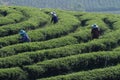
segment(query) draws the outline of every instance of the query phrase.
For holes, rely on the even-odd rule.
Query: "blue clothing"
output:
[[[30,42],[30,40],[27,34],[24,30],[20,30],[19,34],[21,35],[21,39],[19,39],[23,42]]]
[[[21,42],[30,42],[30,40],[27,34],[23,36],[22,36],[21,40],[23,41]]]
[[[51,22],[56,23],[58,22],[58,17],[56,16],[52,16]]]

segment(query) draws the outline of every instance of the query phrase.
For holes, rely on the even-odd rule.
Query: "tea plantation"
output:
[[[6,7],[0,7],[0,80],[120,80],[120,15],[116,14],[106,14],[94,13],[76,12],[60,10],[48,9],[42,9],[27,7],[13,6],[10,6]],[[99,39],[91,39],[91,25],[95,23],[98,24],[101,30],[101,35]],[[22,43],[19,41],[20,35],[18,34],[21,29],[24,29],[28,34],[31,40],[31,42],[26,42]],[[57,24],[53,24],[50,22],[51,18],[50,12],[54,10],[57,14],[59,19],[59,21]]]

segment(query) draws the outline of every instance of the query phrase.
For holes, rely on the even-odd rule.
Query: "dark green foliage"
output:
[[[56,48],[59,47],[72,44],[77,44],[77,42],[78,44],[77,39],[74,38],[69,36],[65,36],[67,37],[63,37],[58,39],[48,40],[50,41],[39,42],[27,43],[15,45],[6,47],[0,49],[0,56],[3,57],[10,55],[8,56],[12,55],[15,55],[22,52],[32,51],[46,49]]]
[[[87,71],[79,72],[66,75],[64,75],[53,77],[48,78],[38,79],[36,80],[119,80],[120,78],[120,65],[117,66],[109,67],[108,68],[98,69]]]
[[[70,33],[71,32],[75,31],[78,26],[78,20],[74,17],[70,15],[65,14],[67,18],[62,18],[58,24],[55,25],[57,26],[52,25],[48,27],[46,27],[43,29],[32,30],[28,32],[28,36],[29,34],[32,42],[35,41],[41,41],[50,39],[60,37],[63,35],[66,35]],[[19,39],[15,37],[20,37],[17,35],[13,35],[15,36],[11,36],[0,38],[0,42],[1,46],[0,47],[1,47],[17,43],[19,43],[18,40]],[[66,20],[66,24],[61,25],[62,22],[65,22]],[[62,17],[61,15],[60,17]],[[72,21],[71,19],[72,17]]]
[[[111,67],[116,65],[120,63],[120,56],[119,52],[120,40],[119,34],[120,36],[120,15],[109,14],[105,14],[78,12],[60,10],[52,9],[42,9],[23,7],[8,6],[4,6],[0,8],[0,80],[35,80],[38,78],[44,78],[43,80],[79,80],[119,80],[119,74],[120,76],[119,69],[117,73],[116,71],[120,67]],[[100,30],[100,35],[99,39],[92,39],[91,36],[91,26],[92,24],[96,24],[99,26]],[[21,43],[19,40],[21,36],[18,34],[20,30],[20,29],[24,29],[27,33],[29,36],[31,40],[31,42],[27,43]],[[51,18],[51,14],[49,13],[54,10],[57,14],[59,20],[57,24],[53,24],[50,22]],[[79,2],[76,6],[80,6]],[[111,70],[108,68],[104,68],[109,66]],[[97,69],[99,68],[103,68],[104,69]],[[62,77],[58,75],[63,75]],[[115,71],[114,68],[117,68]],[[58,76],[59,77],[54,77],[54,76]],[[46,77],[50,77],[51,78],[46,78]]]
[[[25,68],[28,72],[30,76],[31,80],[32,80],[32,78],[34,79],[44,77],[53,76],[67,73],[71,73],[71,72],[75,71],[90,70],[96,68],[102,68],[108,66],[116,65],[116,64],[120,63],[119,58],[120,60],[120,56],[119,52],[96,52],[98,53],[93,53],[80,55],[76,55],[74,56],[68,57],[57,59],[50,60],[46,61],[40,62],[35,65],[25,67]],[[33,71],[34,73],[31,72]]]
[[[23,70],[17,67],[16,68],[12,68],[0,69],[0,79],[3,80],[27,80],[27,76],[26,78],[27,75]]]

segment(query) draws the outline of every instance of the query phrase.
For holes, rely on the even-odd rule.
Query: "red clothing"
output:
[[[94,28],[91,30],[92,38],[92,39],[97,38],[99,38],[100,32],[98,28]]]

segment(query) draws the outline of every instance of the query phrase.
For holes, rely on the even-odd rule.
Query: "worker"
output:
[[[21,37],[20,42],[30,42],[30,39],[27,33],[25,32],[27,31],[22,30],[21,29],[19,33]]]
[[[51,12],[52,17],[51,22],[55,24],[56,23],[58,22],[58,18],[56,13],[55,12]]]
[[[93,24],[92,27],[91,31],[92,39],[96,39],[94,38],[98,39],[100,35],[100,30],[97,24]]]

